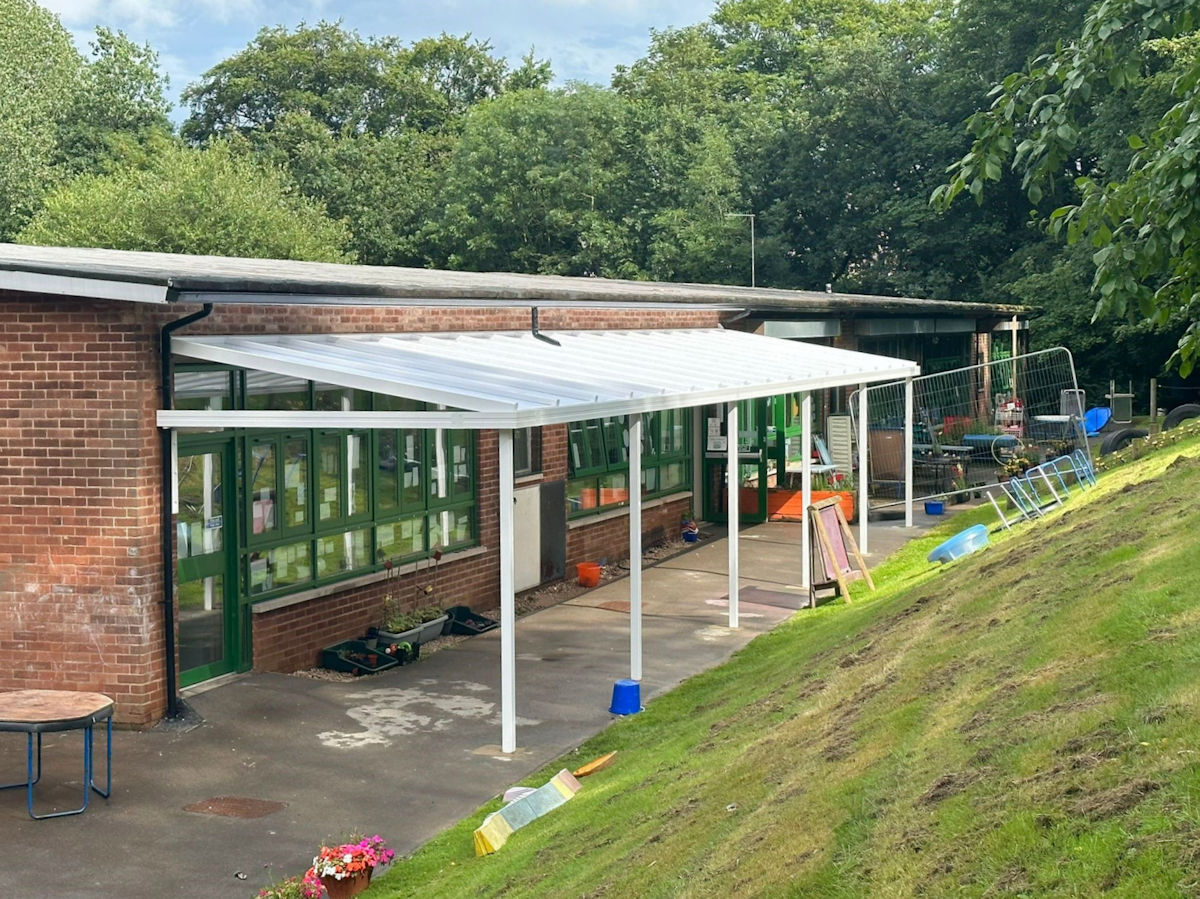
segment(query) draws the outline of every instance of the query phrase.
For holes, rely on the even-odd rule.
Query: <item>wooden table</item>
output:
[[[114,703],[110,697],[99,693],[58,690],[19,690],[0,693],[0,732],[24,732],[27,737],[27,775],[24,781],[0,785],[0,790],[24,786],[27,792],[27,808],[31,818],[40,819],[78,814],[86,810],[91,790],[108,799],[111,793],[112,722]],[[83,803],[78,809],[39,814],[34,812],[34,785],[42,779],[42,734],[68,730],[84,730]],[[100,721],[106,721],[106,788],[102,790],[94,782],[93,759],[93,727]],[[37,738],[36,773],[34,759],[34,734]]]

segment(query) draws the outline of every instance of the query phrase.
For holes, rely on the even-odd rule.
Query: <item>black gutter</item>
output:
[[[176,662],[173,517],[171,499],[175,491],[172,473],[172,433],[170,429],[160,428],[161,450],[161,488],[160,492],[162,573],[163,579],[162,601],[164,612],[165,652],[165,685],[167,697],[167,718],[177,718],[180,714],[180,701],[178,696]],[[161,400],[163,410],[170,410],[173,406],[173,362],[171,350],[171,336],[174,331],[210,315],[213,309],[212,303],[205,303],[202,310],[166,324],[160,330]]]

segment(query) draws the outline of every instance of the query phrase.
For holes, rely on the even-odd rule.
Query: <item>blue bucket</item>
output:
[[[937,501],[929,500],[924,503],[925,514],[933,516],[936,516],[944,514],[944,501]]]
[[[630,679],[621,679],[614,683],[610,713],[617,715],[628,715],[636,713],[642,710],[640,702],[640,682]]]

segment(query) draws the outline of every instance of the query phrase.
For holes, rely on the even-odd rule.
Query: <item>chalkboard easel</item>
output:
[[[875,586],[841,509],[839,497],[832,497],[809,505],[809,523],[811,540],[809,589],[810,607],[816,607],[816,590],[835,586],[836,593],[850,602],[848,583],[849,577],[863,577],[874,592]]]

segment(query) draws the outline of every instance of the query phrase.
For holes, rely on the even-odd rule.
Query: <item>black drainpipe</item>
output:
[[[161,545],[163,580],[162,600],[164,611],[165,651],[165,683],[167,698],[167,718],[180,717],[180,703],[177,690],[176,653],[174,604],[174,555],[172,509],[171,499],[175,489],[172,476],[171,429],[160,427],[161,453]],[[210,315],[213,308],[212,303],[205,303],[202,310],[166,324],[161,328],[160,337],[161,384],[161,402],[163,410],[170,410],[173,406],[173,362],[171,350],[171,336],[174,331]]]

